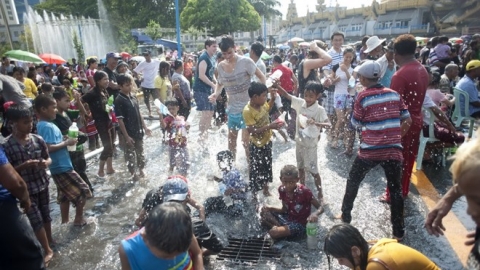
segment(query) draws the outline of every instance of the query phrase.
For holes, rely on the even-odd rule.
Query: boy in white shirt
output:
[[[303,99],[288,94],[282,87],[277,84],[278,93],[291,101],[292,107],[297,112],[296,131],[296,153],[297,165],[299,172],[300,183],[305,185],[305,170],[312,174],[318,193],[317,198],[323,205],[323,195],[317,160],[317,146],[320,136],[321,128],[331,126],[324,108],[318,104],[317,100],[323,92],[323,88],[321,84],[317,82],[311,81],[306,85]]]

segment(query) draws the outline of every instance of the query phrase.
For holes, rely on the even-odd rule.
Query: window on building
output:
[[[392,21],[388,21],[384,22],[384,28],[388,28],[392,27]]]
[[[19,32],[18,31],[14,31],[14,37],[19,37]]]
[[[9,20],[14,20],[13,16],[9,16]]]
[[[351,31],[359,31],[361,30],[363,25],[361,24],[352,24],[351,27]]]
[[[400,21],[400,27],[404,28],[408,28],[409,24],[409,21],[407,20],[403,20],[405,21]]]
[[[339,27],[339,31],[344,32],[346,32],[348,26],[346,25],[340,25]]]

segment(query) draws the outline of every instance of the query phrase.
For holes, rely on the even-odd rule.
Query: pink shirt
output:
[[[437,106],[440,106],[440,103],[446,100],[447,100],[447,98],[445,94],[440,91],[440,89],[427,89],[427,94],[433,101]]]

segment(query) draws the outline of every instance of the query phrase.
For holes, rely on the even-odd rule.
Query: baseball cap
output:
[[[473,60],[469,61],[466,67],[466,71],[470,71],[477,68],[480,68],[480,60]]]
[[[106,54],[106,59],[109,60],[107,59],[111,58],[121,59],[121,57],[118,53],[112,52],[110,52]]]
[[[366,78],[371,79],[379,78],[380,77],[381,67],[376,61],[369,60],[367,61],[366,61],[359,67],[356,70],[358,74]]]
[[[184,201],[187,197],[189,193],[188,186],[185,178],[181,176],[172,176],[174,177],[169,177],[169,178],[164,185],[162,193],[163,193],[163,198],[165,202],[172,201]]]

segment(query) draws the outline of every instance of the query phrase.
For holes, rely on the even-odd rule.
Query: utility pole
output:
[[[4,20],[4,22],[6,29],[7,34],[11,49],[12,50],[14,49],[9,25],[7,17],[5,11],[5,7],[6,1],[1,1],[0,6],[2,16]]]

